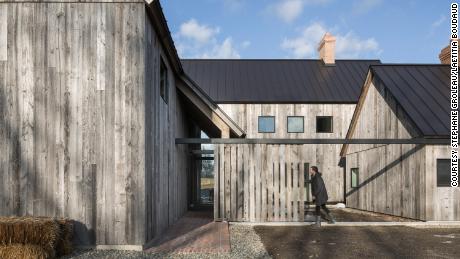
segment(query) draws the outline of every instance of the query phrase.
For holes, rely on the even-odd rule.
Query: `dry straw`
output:
[[[53,258],[55,255],[60,256],[71,253],[72,249],[72,234],[73,230],[71,221],[66,219],[57,219],[41,217],[0,217],[0,244],[3,250],[13,249],[15,255],[19,255],[20,251],[15,250],[23,244],[26,248],[24,253],[31,253],[30,255],[34,254],[35,257],[29,257],[31,258],[43,258],[41,256],[46,256],[44,258]],[[14,258],[30,258],[28,257],[11,257]],[[43,251],[42,251],[36,247],[40,247]]]
[[[40,246],[36,245],[25,244],[27,245],[19,244],[12,244],[8,245],[0,245],[0,258],[3,259],[44,259],[53,258],[53,255],[51,255]]]

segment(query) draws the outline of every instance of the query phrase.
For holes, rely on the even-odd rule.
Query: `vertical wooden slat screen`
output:
[[[258,222],[273,221],[304,221],[304,204],[306,196],[304,185],[304,162],[302,156],[302,146],[296,145],[235,144],[234,144],[217,145],[215,152],[215,202],[214,206],[215,218],[220,220]]]

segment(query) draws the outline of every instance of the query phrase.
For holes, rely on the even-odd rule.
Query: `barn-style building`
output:
[[[244,130],[247,139],[344,139],[346,135],[360,92],[370,65],[381,63],[377,60],[339,60],[329,59],[327,63],[321,60],[182,60],[186,74],[221,107],[224,112]],[[345,202],[344,170],[339,166],[341,145],[336,144],[322,145],[295,145],[227,144],[216,147],[214,158],[216,170],[215,174],[217,183],[215,191],[215,217],[219,219],[241,221],[304,221],[304,203],[313,200],[309,195],[308,171],[310,166],[316,165],[322,170],[328,191],[330,203]],[[336,42],[326,42],[326,46]]]
[[[450,164],[450,145],[364,145],[344,145],[341,152],[342,157],[346,158],[346,203],[348,207],[429,221],[460,220],[460,189],[451,187]],[[364,85],[346,139],[409,139],[413,138],[436,139],[450,139],[450,65],[381,65],[371,66]]]
[[[102,248],[119,248],[140,249],[162,233],[187,211],[190,158],[188,146],[175,145],[175,137],[194,137],[198,126],[214,138],[242,136],[242,131],[205,95],[185,76],[158,1],[127,0],[107,1],[42,1],[36,2],[16,0],[0,2],[0,179],[0,216],[27,215],[65,217],[75,220],[75,242],[81,245],[97,245]]]
[[[459,190],[445,186],[449,146],[425,145],[431,143],[448,143],[448,66],[437,65],[417,66],[385,66],[378,60],[335,60],[335,37],[327,33],[318,45],[319,60],[180,60],[158,0],[42,1],[9,0],[0,2],[0,155],[0,216],[27,215],[71,218],[75,223],[75,242],[80,245],[139,250],[147,247],[190,209],[213,209],[215,220],[259,222],[266,221],[303,221],[310,197],[308,167],[318,165],[326,182],[331,203],[344,202],[350,207],[423,220],[460,220]],[[352,143],[356,139],[382,140],[380,144]],[[399,144],[386,143],[387,139],[402,140]]]

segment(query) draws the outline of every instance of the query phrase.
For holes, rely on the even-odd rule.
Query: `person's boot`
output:
[[[313,225],[316,227],[321,227],[321,216],[316,216],[316,223]]]
[[[331,213],[328,213],[328,216],[330,220],[329,223],[331,224],[335,224],[336,223],[335,219]]]

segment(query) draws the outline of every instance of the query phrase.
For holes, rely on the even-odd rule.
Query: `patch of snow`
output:
[[[434,237],[446,238],[450,238],[454,239],[455,238],[455,234],[451,234],[447,235],[434,235]]]
[[[345,204],[341,203],[337,203],[335,206],[335,208],[345,208],[346,207]]]

